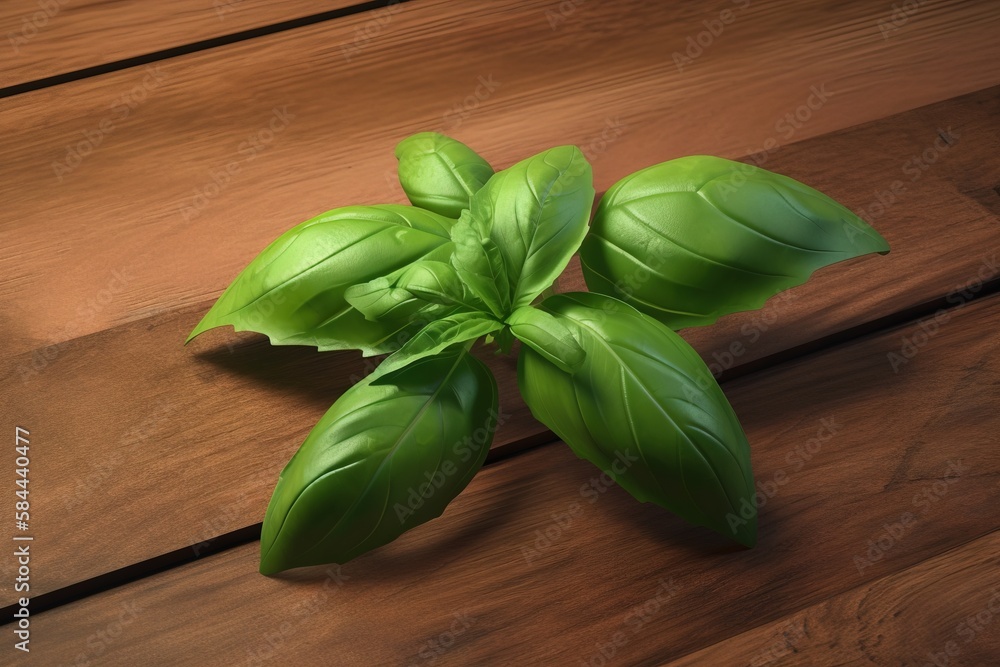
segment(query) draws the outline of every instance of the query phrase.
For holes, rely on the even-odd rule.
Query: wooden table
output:
[[[15,426],[30,430],[30,655],[14,650],[18,565],[11,546],[0,557],[4,664],[603,665],[1000,665],[1000,296],[1000,6],[993,2],[731,1],[672,3],[607,0],[370,3],[243,0],[179,0],[170,3],[9,0],[0,10],[6,41],[0,78],[0,313],[4,336],[2,399],[7,503],[14,504]],[[240,268],[281,231],[321,211],[351,203],[403,202],[391,152],[398,139],[428,128],[453,134],[502,167],[551,145],[577,143],[593,162],[598,192],[640,167],[685,154],[710,153],[739,159],[772,145],[766,166],[828,192],[868,219],[890,242],[893,253],[832,266],[758,310],[683,333],[717,373],[749,436],[760,501],[760,543],[748,551],[610,487],[591,503],[579,491],[598,472],[534,421],[516,394],[513,359],[488,357],[501,385],[504,421],[485,468],[443,516],[342,567],[301,569],[270,579],[257,574],[260,521],[278,472],[321,414],[367,367],[359,355],[270,347],[258,336],[214,330],[184,349],[182,339]],[[564,291],[583,287],[575,262],[558,281]],[[11,506],[0,535],[17,535]]]

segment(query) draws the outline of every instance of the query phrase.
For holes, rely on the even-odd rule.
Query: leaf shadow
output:
[[[870,397],[879,398],[899,392],[903,386],[921,381],[920,374],[912,371],[922,362],[919,354],[907,362],[906,366],[895,372],[889,361],[890,355],[899,352],[900,339],[893,335],[867,339],[863,352],[857,341],[847,343],[796,359],[721,384],[745,430],[752,429],[767,430],[779,425],[786,429],[791,425],[815,420],[817,414],[827,415],[848,412],[854,406]],[[883,367],[885,372],[875,375],[871,369]],[[804,364],[808,364],[808,373],[803,372]]]
[[[624,526],[623,534],[638,533],[655,540],[674,553],[680,552],[684,557],[703,558],[707,556],[744,553],[750,550],[731,539],[702,526],[695,526],[664,508],[649,502],[639,502],[618,485],[612,485],[604,494],[609,497],[595,502],[595,512],[603,513],[612,524]]]
[[[240,334],[236,340],[226,343],[200,346],[192,355],[208,374],[220,373],[249,379],[266,387],[283,392],[294,392],[296,396],[327,407],[350,387],[373,370],[379,361],[378,357],[364,358],[358,351],[333,351],[321,352],[306,346],[272,346],[266,337],[254,334]]]
[[[511,467],[505,471],[503,488],[495,487],[488,482],[485,489],[473,489],[471,494],[477,497],[459,508],[451,506],[442,516],[413,528],[392,542],[356,558],[343,566],[354,577],[361,579],[376,579],[380,582],[413,582],[430,575],[457,560],[473,559],[494,554],[494,548],[485,546],[483,542],[502,534],[503,527],[516,520],[520,510],[532,501],[531,489],[537,486],[538,480],[547,471],[536,469],[527,470],[522,467]],[[311,583],[326,579],[329,566],[310,566],[276,574],[273,578],[290,582]],[[514,480],[509,473],[516,469],[519,474]],[[466,489],[462,495],[469,494],[470,490]]]

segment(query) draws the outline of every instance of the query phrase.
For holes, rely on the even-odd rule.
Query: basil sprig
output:
[[[266,334],[273,344],[311,345],[321,350],[357,349],[366,355],[391,353],[370,376],[344,393],[326,413],[282,472],[263,521],[260,569],[265,575],[304,565],[346,562],[441,514],[482,466],[499,420],[496,379],[468,350],[482,337],[505,352],[519,339],[518,386],[533,415],[640,501],[654,503],[751,547],[756,541],[757,521],[749,446],[736,415],[703,360],[673,329],[710,323],[724,314],[760,307],[774,293],[802,283],[819,267],[865,254],[889,252],[886,241],[862,220],[826,195],[782,175],[715,157],[693,155],[649,167],[624,178],[606,192],[588,229],[594,195],[591,168],[580,150],[569,145],[550,149],[498,172],[467,146],[440,134],[420,133],[398,144],[399,180],[412,205],[354,206],[331,211],[295,227],[272,243],[238,275],[188,338],[222,325]],[[552,294],[552,285],[578,249],[589,293]]]

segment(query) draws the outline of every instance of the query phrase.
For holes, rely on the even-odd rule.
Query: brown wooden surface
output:
[[[1000,534],[997,530],[914,566],[833,597],[773,623],[769,623],[668,664],[672,667],[708,665],[797,665],[821,667],[850,664],[976,665],[995,665],[1000,649]]]
[[[71,341],[48,360],[36,352],[17,356],[2,384],[5,410],[27,423],[40,425],[39,436],[59,448],[60,456],[38,460],[39,492],[61,501],[37,508],[39,552],[33,566],[39,574],[38,592],[46,592],[259,522],[278,473],[318,418],[348,386],[367,372],[364,360],[352,353],[321,354],[304,348],[270,348],[261,337],[213,331],[184,349],[180,343],[205,311],[205,306],[166,313]],[[731,316],[716,326],[684,332],[715,370],[747,362],[941,296],[977,277],[1000,274],[995,249],[998,219],[975,195],[983,180],[996,170],[1000,139],[993,130],[1000,106],[997,88],[788,147],[772,157],[774,169],[802,178],[826,190],[843,189],[846,201],[863,201],[872,182],[899,176],[891,170],[935,137],[938,126],[948,125],[959,141],[875,223],[894,248],[888,257],[871,256],[823,270],[813,281],[776,299],[765,310]],[[484,352],[502,387],[505,420],[493,446],[515,445],[545,433],[517,395],[514,359]],[[118,533],[142,535],[109,554],[93,536]],[[564,290],[584,287],[578,273],[569,273],[560,285]],[[158,493],[148,493],[150,480],[183,480],[182,484],[156,482]],[[2,602],[10,603],[15,596],[9,585]],[[148,516],[163,513],[155,523]]]
[[[995,47],[1000,15],[990,3],[949,2],[932,4],[886,40],[877,23],[892,8],[839,0],[804,2],[793,12],[786,3],[754,3],[692,64],[679,72],[671,58],[726,2],[696,6],[619,0],[581,5],[553,29],[546,13],[560,6],[550,0],[505,0],[497,2],[416,2],[400,5],[389,24],[348,62],[338,46],[373,19],[367,13],[0,100],[4,129],[0,136],[1,264],[9,266],[0,285],[0,325],[12,355],[169,309],[204,303],[219,294],[244,264],[280,232],[320,212],[344,204],[401,201],[392,148],[403,137],[418,130],[445,129],[475,147],[500,167],[559,143],[577,143],[591,157],[599,191],[637,168],[685,154],[745,155],[770,139],[786,144],[1000,83],[1000,63]],[[808,102],[814,86],[831,96],[789,136],[781,119]],[[59,181],[52,163],[77,164],[70,153],[91,131],[100,143]],[[267,142],[240,146],[269,126],[276,108],[294,116]],[[117,276],[127,274],[123,288],[99,308],[86,308]],[[109,109],[123,94],[136,103],[125,118]],[[220,189],[212,180],[234,160],[239,171]],[[616,140],[600,143],[609,120],[623,125]],[[101,134],[101,121],[112,121],[112,132]],[[490,93],[480,77],[500,85]]]
[[[338,18],[59,84],[39,78],[237,33],[349,4],[207,0],[152,3],[70,1],[29,41],[1,56],[0,84],[40,88],[0,100],[0,282],[0,417],[32,429],[32,594],[64,606],[33,616],[32,664],[261,664],[503,664],[603,664],[597,650],[623,632],[624,641],[607,664],[923,664],[950,639],[961,619],[982,609],[995,582],[1000,463],[996,453],[1000,296],[962,305],[996,286],[1000,240],[1000,5],[983,2],[928,0],[912,11],[855,0],[687,3],[415,0],[399,7]],[[550,439],[515,395],[513,359],[492,357],[508,416],[494,444],[513,456],[489,465],[443,517],[344,567],[344,586],[326,586],[315,569],[267,580],[256,573],[256,542],[153,575],[166,553],[203,554],[204,539],[241,535],[260,518],[278,471],[322,412],[367,367],[356,355],[270,347],[254,336],[213,331],[184,349],[179,342],[240,268],[281,231],[323,210],[348,203],[402,202],[391,149],[402,136],[427,128],[446,131],[480,150],[498,167],[557,143],[578,143],[592,161],[598,191],[642,166],[692,152],[741,157],[774,142],[766,166],[823,189],[869,219],[889,239],[894,252],[832,266],[764,308],[683,333],[715,370],[755,371],[724,385],[751,438],[757,483],[766,486],[783,470],[790,479],[762,509],[761,543],[747,552],[611,488],[592,506],[579,493],[595,471],[556,442],[525,452],[522,445]],[[859,571],[854,560],[928,488],[934,489],[956,457],[972,464],[882,558]],[[978,633],[949,664],[1000,664],[996,623]],[[672,59],[727,8],[736,18],[681,70]],[[530,564],[522,552],[575,501],[584,509]],[[844,425],[800,470],[788,459],[815,437],[824,418]],[[5,34],[38,5],[18,0],[0,7]],[[14,560],[0,557],[0,605],[13,602]],[[661,580],[674,581],[677,591],[648,617],[636,609],[658,594]],[[462,611],[475,619],[442,654],[435,650]],[[819,90],[830,96],[793,127],[786,120]],[[937,329],[911,320],[941,304],[952,306]],[[887,357],[915,341],[918,354],[894,372]],[[142,579],[113,588],[124,575],[89,579],[128,565]],[[559,281],[563,291],[583,287],[575,262]],[[96,145],[71,169],[57,164],[88,142]],[[217,188],[212,180],[235,159],[239,170]]]
[[[330,581],[324,568],[306,568],[271,579],[256,574],[257,542],[41,615],[36,632],[50,639],[38,655],[54,662],[89,654],[85,638],[115,622],[124,610],[137,609],[101,661],[130,666],[151,655],[166,665],[190,655],[209,656],[223,664],[243,663],[249,651],[266,654],[269,636],[282,664],[355,664],[431,664],[419,655],[423,646],[448,632],[457,612],[473,620],[433,664],[581,664],[622,633],[614,658],[621,664],[658,664],[764,624],[778,622],[800,609],[863,587],[905,594],[884,578],[959,547],[1000,528],[1000,456],[992,423],[1000,369],[1000,339],[982,334],[1000,327],[1000,297],[991,297],[955,311],[898,374],[891,371],[886,356],[922,330],[918,324],[900,328],[732,382],[726,389],[751,441],[757,489],[769,496],[760,507],[760,542],[750,551],[632,498],[615,486],[591,500],[581,492],[597,471],[556,442],[485,468],[439,519],[410,532],[392,544],[342,566],[342,586]],[[880,608],[869,610],[890,660],[875,664],[900,664],[890,646],[912,646],[917,658],[949,629],[936,627],[922,642],[909,644],[916,612],[948,623],[986,600],[959,596],[976,586],[938,583],[939,570],[932,563],[911,571],[911,595],[929,586],[919,610],[883,619]],[[996,551],[955,561],[953,579],[963,572],[981,582],[996,582]],[[859,567],[858,563],[889,525],[906,521],[906,528]],[[823,631],[852,638],[853,624],[823,625]],[[652,603],[664,582],[674,589]]]
[[[353,0],[172,0],[165,2],[82,0],[5,0],[0,6],[0,33],[5,37],[0,72],[0,89],[11,86],[201,41],[361,3]]]

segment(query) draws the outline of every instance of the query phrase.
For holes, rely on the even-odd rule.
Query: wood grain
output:
[[[987,603],[975,584],[996,581],[996,554],[953,558],[946,572],[929,560],[1000,528],[1000,451],[995,447],[997,390],[1000,385],[1000,340],[982,334],[1000,327],[1000,298],[994,296],[947,313],[899,373],[892,372],[886,356],[929,329],[917,323],[734,381],[728,392],[749,436],[761,499],[760,542],[748,551],[601,483],[593,468],[556,442],[487,467],[442,517],[328,575],[324,568],[301,569],[273,579],[256,574],[257,544],[247,545],[42,614],[33,621],[40,658],[50,663],[100,656],[102,664],[176,663],[190,658],[217,663],[329,664],[332,654],[338,664],[601,664],[602,647],[620,664],[657,665],[846,593],[869,587],[902,597],[900,606],[870,598],[864,608],[874,642],[866,650],[892,664],[902,663],[894,649],[924,623],[949,623]],[[850,638],[850,626],[827,627],[821,616],[810,618],[810,634]],[[922,651],[948,630],[928,627],[927,642],[912,645]],[[922,613],[914,600],[943,593]],[[911,576],[906,591],[887,575]],[[109,552],[122,546],[115,541],[104,544]],[[88,641],[103,632],[114,639]],[[976,581],[959,581],[965,571]]]
[[[512,0],[460,3],[431,0],[404,4],[348,61],[339,47],[372,19],[359,15],[9,98],[1,101],[0,176],[0,327],[11,355],[214,298],[258,250],[290,226],[337,205],[403,200],[394,178],[393,146],[417,130],[443,129],[468,142],[500,167],[552,145],[575,142],[592,158],[599,190],[644,165],[689,153],[741,156],[772,140],[783,145],[1000,83],[996,36],[1000,11],[995,3],[931,2],[885,39],[877,26],[893,8],[856,0],[750,4],[701,55],[679,71],[671,54],[682,51],[729,2],[666,4],[625,0],[567,5],[565,17],[554,0]],[[906,155],[890,163],[895,178]],[[921,149],[935,137],[917,137]],[[850,192],[834,186],[835,197]]]
[[[260,521],[278,473],[318,418],[348,386],[371,370],[357,354],[319,353],[303,348],[271,348],[259,337],[212,331],[185,348],[180,344],[205,310],[206,304],[163,313],[11,359],[0,386],[0,415],[27,425],[60,456],[42,457],[35,466],[37,489],[52,501],[36,508],[38,538],[44,545],[33,563],[39,594],[226,533]],[[959,142],[903,193],[888,213],[874,221],[892,244],[893,252],[831,267],[760,311],[729,316],[715,326],[683,332],[715,371],[752,361],[951,292],[955,286],[997,274],[997,216],[980,190],[998,173],[1000,98],[995,89],[785,148],[773,155],[768,165],[830,191],[838,191],[852,204],[868,197],[872,184],[901,178],[900,164],[921,151],[940,126],[951,127]],[[545,436],[545,429],[531,418],[516,389],[514,359],[485,354],[502,387],[505,419],[494,444],[501,447]],[[93,535],[142,535],[108,554]],[[578,273],[568,273],[560,284],[564,290],[583,287]],[[172,508],[153,523],[147,518]]]
[[[848,664],[965,665],[995,665],[1000,651],[1000,536],[996,531],[900,572],[882,578],[836,596],[777,621],[759,627],[668,664],[672,667],[707,665],[803,665],[811,667],[831,667]]]
[[[356,0],[207,0],[174,0],[167,2],[80,0],[7,0],[0,5],[0,30],[5,37],[0,88],[6,87],[138,56],[357,4]]]

